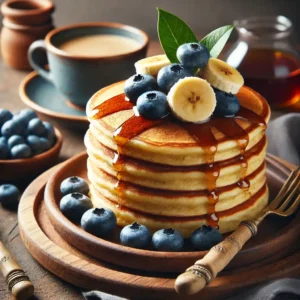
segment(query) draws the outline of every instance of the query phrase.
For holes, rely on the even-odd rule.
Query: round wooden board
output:
[[[87,171],[86,164],[88,155],[84,153],[71,159],[53,172],[46,186],[45,195],[45,204],[48,215],[57,232],[69,243],[81,251],[94,257],[116,265],[144,271],[165,272],[183,272],[197,260],[205,256],[208,251],[195,251],[175,252],[163,252],[130,248],[120,245],[119,239],[120,229],[116,228],[113,235],[106,240],[98,238],[88,233],[78,226],[67,219],[61,212],[59,208],[59,202],[61,198],[60,185],[64,179],[75,175],[87,179]],[[260,228],[258,235],[251,239],[231,263],[227,268],[239,268],[262,260],[264,264],[273,262],[285,256],[292,250],[300,236],[300,224],[295,217],[280,220],[276,217],[270,217],[264,221]],[[268,156],[267,162],[268,185],[272,196],[276,194],[282,185],[288,171],[281,170],[284,166],[278,163]]]
[[[124,268],[120,268],[97,260],[81,252],[66,242],[57,232],[50,221],[46,212],[43,198],[45,185],[50,175],[57,171],[59,166],[53,168],[42,175],[33,182],[24,193],[19,206],[19,227],[22,238],[26,247],[33,257],[47,269],[61,278],[77,286],[88,289],[95,289],[132,299],[201,299],[220,299],[233,294],[252,285],[268,280],[284,277],[300,276],[300,252],[294,252],[283,258],[269,264],[262,265],[261,262],[237,269],[223,272],[206,288],[200,294],[184,298],[176,294],[174,287],[175,275],[168,273],[139,272]],[[282,180],[283,174],[287,175],[291,168],[279,163],[278,166],[281,170],[281,177],[278,173],[278,180]],[[284,221],[278,218],[277,223]]]

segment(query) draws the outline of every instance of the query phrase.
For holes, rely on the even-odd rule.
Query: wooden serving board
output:
[[[113,235],[106,239],[98,238],[88,233],[78,226],[67,219],[61,212],[59,208],[59,203],[61,198],[60,185],[64,179],[75,175],[83,178],[87,181],[87,154],[83,153],[69,160],[54,171],[51,176],[46,186],[45,195],[45,206],[50,220],[59,234],[69,243],[81,251],[106,262],[115,265],[143,271],[166,272],[183,272],[197,260],[205,256],[208,251],[192,251],[191,247],[183,252],[163,252],[130,248],[121,245],[119,241],[120,229],[116,228]],[[227,268],[239,268],[260,261],[264,264],[273,262],[285,256],[289,252],[297,247],[297,242],[300,237],[300,223],[295,216],[293,217],[279,220],[278,217],[270,217],[266,219],[260,227],[259,234],[249,241]],[[280,188],[290,170],[286,171],[282,170],[282,166],[272,159],[268,158],[267,162],[268,184],[271,194],[275,195]],[[290,248],[285,246],[290,244]]]
[[[239,268],[225,271],[198,295],[190,296],[185,298],[176,294],[174,287],[176,274],[135,271],[131,269],[116,266],[93,258],[72,246],[56,231],[49,218],[45,209],[44,194],[45,185],[51,175],[58,170],[59,166],[53,168],[42,175],[33,182],[24,193],[19,208],[19,227],[22,238],[26,247],[33,257],[47,269],[61,278],[77,286],[88,289],[95,289],[132,299],[201,299],[220,299],[233,294],[252,285],[260,283],[264,281],[282,277],[300,276],[300,251],[292,251],[284,257],[270,263],[259,262]],[[268,170],[269,174],[274,173],[274,182],[282,183],[291,169],[286,163],[275,163],[276,159],[269,157],[267,161],[273,161],[272,165]],[[276,223],[292,223],[277,217]],[[278,241],[274,241],[269,247],[275,247]],[[284,244],[285,248],[292,249],[290,245]],[[300,242],[296,243],[299,247]]]

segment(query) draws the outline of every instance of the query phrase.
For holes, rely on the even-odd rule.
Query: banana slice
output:
[[[244,84],[244,80],[241,74],[234,68],[223,61],[215,58],[210,58],[206,66],[200,70],[200,76],[205,79],[214,87],[224,92],[229,93],[236,94]]]
[[[165,54],[161,55],[158,55],[150,57],[145,58],[140,60],[135,63],[136,73],[139,74],[148,74],[153,76],[157,75],[160,69],[170,64],[169,60]]]
[[[171,109],[174,115],[180,119],[189,122],[198,123],[208,119],[212,114],[215,108],[216,104],[216,99],[215,94],[212,88],[209,83],[205,80],[198,77],[185,77],[177,82],[170,90],[167,97],[168,102]]]

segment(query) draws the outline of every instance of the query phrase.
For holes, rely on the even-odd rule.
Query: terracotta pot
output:
[[[5,2],[1,6],[1,11],[4,17],[3,20],[3,27],[1,33],[1,48],[2,58],[5,63],[11,67],[18,69],[31,69],[27,59],[27,52],[30,45],[35,41],[44,38],[48,32],[52,30],[53,28],[51,15],[54,10],[54,4],[49,0],[10,0]]]

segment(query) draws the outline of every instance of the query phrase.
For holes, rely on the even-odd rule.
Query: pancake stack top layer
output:
[[[90,123],[90,128],[85,138],[85,142],[89,156],[88,173],[91,184],[91,197],[94,205],[108,207],[116,213],[119,225],[123,226],[136,221],[147,226],[153,230],[170,227],[179,229],[186,238],[194,230],[204,224],[219,226],[221,232],[233,231],[242,220],[255,218],[267,202],[268,194],[266,184],[264,159],[266,148],[265,128],[270,116],[270,110],[265,100],[257,93],[246,87],[242,87],[237,95],[241,108],[237,115],[231,118],[212,117],[208,122],[201,124],[186,123],[169,116],[163,119],[151,120],[135,115],[132,103],[126,100],[123,90],[124,82],[112,85],[99,91],[92,97],[87,106],[87,113]]]

